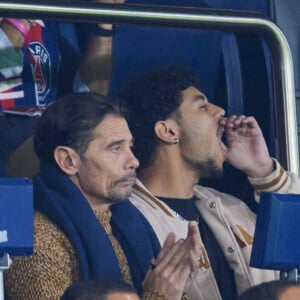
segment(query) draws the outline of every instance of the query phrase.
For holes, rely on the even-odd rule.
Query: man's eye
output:
[[[113,152],[116,153],[120,151],[121,151],[121,146],[114,146],[112,149]]]
[[[202,105],[201,107],[200,105],[200,110],[206,110],[207,109],[207,105]]]

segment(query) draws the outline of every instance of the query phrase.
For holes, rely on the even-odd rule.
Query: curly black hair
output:
[[[134,152],[140,163],[140,168],[143,169],[150,165],[154,155],[158,141],[154,131],[154,127],[156,122],[167,119],[176,113],[182,101],[182,91],[189,87],[193,86],[197,87],[198,83],[198,79],[193,71],[188,68],[181,66],[171,66],[158,70],[152,71],[139,78],[129,81],[119,95],[122,105],[128,110],[128,122],[134,138]]]

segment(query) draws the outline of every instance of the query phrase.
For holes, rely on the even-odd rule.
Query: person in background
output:
[[[33,133],[35,124],[45,108],[56,99],[57,95],[62,94],[67,91],[71,92],[74,78],[78,62],[80,58],[80,53],[74,29],[72,24],[54,22],[50,21],[18,19],[14,18],[2,18],[0,25],[0,51],[1,55],[0,64],[0,82],[1,86],[0,95],[0,133],[1,139],[5,147],[1,147],[0,154],[1,158],[0,171],[1,176],[7,176],[6,164],[9,157],[16,147],[20,144],[29,136]]]
[[[12,266],[5,274],[6,292],[8,299],[60,299],[66,289],[77,280],[102,279],[121,281],[134,285],[143,299],[181,299],[183,292],[198,272],[198,257],[200,253],[200,245],[198,228],[195,222],[191,222],[185,238],[175,240],[174,232],[168,235],[161,247],[153,230],[141,213],[127,200],[137,175],[135,171],[139,164],[132,152],[133,140],[123,113],[120,109],[111,103],[113,99],[90,93],[79,93],[65,96],[48,107],[40,118],[34,138],[34,147],[41,164],[41,173],[33,179],[35,208],[34,241],[34,252],[32,256],[14,258]]]
[[[257,201],[261,191],[284,193],[300,193],[299,177],[284,170],[277,160],[270,157],[266,144],[259,126],[252,116],[225,116],[225,111],[220,107],[210,102],[198,87],[198,81],[190,70],[184,67],[173,66],[150,72],[129,82],[120,95],[121,101],[129,112],[128,120],[135,142],[134,152],[140,162],[137,181],[129,200],[142,212],[154,229],[161,243],[170,231],[175,232],[177,238],[185,237],[189,220],[197,221],[201,237],[201,271],[187,293],[193,299],[232,299],[253,285],[277,278],[277,273],[269,270],[260,270],[249,266],[256,216],[241,200],[208,187],[202,186],[198,182],[206,178],[219,178],[222,174],[225,160],[236,168],[246,173],[254,189]],[[226,143],[222,140],[226,137]]]
[[[62,296],[60,300],[138,300],[140,299],[136,291],[132,285],[129,285],[122,282],[103,280],[91,280],[89,281],[80,281],[76,282],[69,287]]]
[[[276,300],[295,300],[300,299],[300,288],[299,283],[292,281],[283,281],[273,280],[275,281],[266,282],[252,287],[247,290],[240,295],[236,300],[271,300],[269,299]]]
[[[46,107],[59,96],[77,89],[77,84],[83,84],[88,87],[90,91],[99,92],[106,95],[109,73],[109,59],[111,48],[111,38],[113,30],[113,24],[91,24],[86,28],[81,24],[66,23],[53,21],[34,20],[10,18],[3,18],[0,23],[0,124],[0,138],[5,145],[0,151],[0,176],[11,176],[18,177],[30,175],[30,169],[38,169],[37,162],[32,155],[32,136],[36,122]],[[100,3],[123,3],[125,0],[96,0]],[[79,36],[83,35],[87,37],[84,43]]]

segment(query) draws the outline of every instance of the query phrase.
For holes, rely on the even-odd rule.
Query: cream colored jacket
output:
[[[249,267],[249,263],[256,220],[256,215],[240,200],[230,195],[218,192],[214,189],[203,187],[197,184],[194,189],[194,194],[198,199],[196,204],[199,211],[215,236],[230,266],[234,271],[235,278],[238,294],[250,287],[265,281],[269,281],[278,278],[278,272],[267,270],[263,270]],[[162,244],[169,232],[174,232],[177,238],[185,238],[187,234],[187,221],[184,220],[166,204],[158,199],[138,180],[130,200],[144,215],[152,226]],[[276,170],[271,174],[264,178],[248,178],[255,189],[255,197],[258,201],[260,191],[267,191],[279,193],[300,193],[300,180],[295,174],[286,172],[276,160]],[[199,272],[194,282],[187,292],[191,299],[198,300],[211,300],[222,299],[219,292],[210,264],[206,251],[203,245]]]

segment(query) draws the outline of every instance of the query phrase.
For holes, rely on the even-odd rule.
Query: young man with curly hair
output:
[[[181,67],[170,67],[148,73],[144,76],[129,82],[121,94],[122,102],[129,110],[129,125],[135,141],[134,152],[140,162],[138,173],[139,180],[135,186],[130,200],[147,218],[162,243],[167,233],[172,230],[179,237],[186,235],[188,220],[197,221],[201,237],[200,271],[193,285],[188,292],[192,299],[235,299],[236,295],[253,285],[276,278],[277,274],[272,271],[255,269],[249,266],[256,216],[241,200],[200,184],[202,179],[220,177],[223,172],[223,163],[226,161],[239,170],[244,171],[255,190],[256,199],[259,200],[259,192],[264,191],[283,193],[300,193],[299,179],[296,175],[285,171],[276,159],[271,158],[260,128],[253,116],[225,116],[224,109],[208,101],[205,95],[198,87],[197,78],[188,70]],[[226,145],[222,140],[224,133],[226,137]]]

